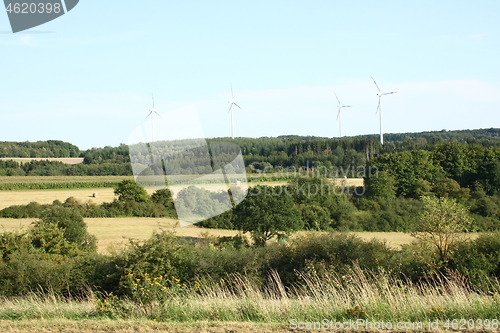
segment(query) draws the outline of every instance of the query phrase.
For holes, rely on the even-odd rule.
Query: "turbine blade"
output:
[[[242,110],[242,109],[238,104],[234,103],[233,104]]]
[[[228,113],[231,112],[233,104],[232,102],[230,105],[229,111],[228,109]]]
[[[153,113],[155,113],[161,118],[163,117],[156,111]]]
[[[381,92],[381,91],[379,87],[373,77],[371,77],[377,88],[379,92],[380,94]]]
[[[341,103],[336,94],[334,93],[335,96],[339,104],[340,106],[341,104]]]
[[[147,116],[146,118],[147,118],[154,112],[151,111]]]
[[[339,111],[338,112],[336,120],[337,119],[338,121],[341,111],[341,107],[339,107]]]
[[[379,95],[379,99],[377,108],[376,113],[378,113],[380,108],[381,98]]]

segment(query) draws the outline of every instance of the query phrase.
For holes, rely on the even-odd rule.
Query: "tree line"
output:
[[[206,140],[209,144],[227,142],[240,146],[247,172],[257,172],[278,167],[285,168],[313,167],[318,166],[347,168],[351,166],[363,166],[374,158],[384,154],[418,150],[432,151],[436,145],[452,142],[484,147],[484,148],[500,146],[500,129],[491,128],[474,130],[386,134],[386,143],[381,146],[377,136],[373,135],[339,138],[288,136],[254,138],[215,138]],[[82,152],[75,146],[69,143],[52,140],[32,143],[28,142],[0,142],[0,157],[84,157],[83,163],[76,165],[63,165],[57,162],[33,161],[28,164],[15,162],[0,162],[0,176],[41,175],[53,176],[60,175],[132,175],[130,164],[129,147],[123,143],[117,147],[92,148]],[[168,174],[194,174],[207,173],[210,163],[205,155],[190,149],[168,167]],[[151,166],[151,172],[158,172],[162,167],[161,163]],[[148,163],[148,156],[140,156],[143,163]],[[182,158],[182,163],[177,163]]]

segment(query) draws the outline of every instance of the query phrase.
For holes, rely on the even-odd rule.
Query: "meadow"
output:
[[[200,280],[199,285],[188,282],[177,288],[161,280],[174,277],[147,276],[141,272],[123,277],[133,278],[136,284],[144,284],[145,291],[133,290],[131,295],[117,298],[113,295],[89,289],[83,298],[66,298],[58,294],[32,292],[22,297],[0,298],[0,330],[12,332],[30,332],[35,329],[45,332],[75,331],[82,332],[110,331],[117,332],[147,332],[152,331],[183,332],[289,332],[295,329],[313,331],[326,327],[333,331],[339,331],[335,324],[351,321],[362,323],[356,330],[373,331],[366,323],[406,323],[411,326],[392,328],[399,331],[436,331],[441,330],[498,331],[498,315],[500,311],[500,298],[497,293],[478,292],[471,289],[460,276],[441,277],[437,284],[416,283],[399,279],[383,271],[371,273],[354,265],[350,270],[340,272],[333,269],[316,276],[314,270],[297,273],[303,284],[291,287],[285,285],[276,272],[271,271],[264,288],[243,275],[231,274],[220,280]],[[98,241],[98,253],[108,255],[119,253],[131,239],[147,241],[155,231],[173,231],[176,236],[189,239],[208,239],[218,236],[235,236],[239,232],[232,230],[208,229],[192,226],[180,227],[175,219],[163,218],[122,217],[118,218],[85,218],[89,233],[95,235]],[[54,183],[53,189],[37,189],[0,191],[0,208],[35,201],[43,204],[74,197],[82,202],[91,201],[96,203],[109,202],[116,198],[110,185],[126,177],[11,177],[2,177],[0,184],[16,184],[22,178],[43,188],[44,184]],[[354,234],[364,240],[379,239],[395,250],[415,240],[410,234],[397,232],[355,232]],[[0,219],[0,228],[4,231],[27,228],[36,219]],[[319,231],[298,231],[292,238],[326,234]],[[81,188],[57,188],[70,182],[84,184]],[[339,180],[353,186],[363,184],[361,179]],[[226,185],[211,184],[204,186],[213,190],[224,189]],[[430,323],[438,323],[438,329],[429,329]],[[268,185],[280,185],[284,182],[264,182]],[[89,186],[96,183],[108,185],[102,187]],[[183,187],[173,186],[173,194]],[[500,290],[498,283],[489,290]],[[91,197],[93,192],[98,192],[97,198]],[[254,181],[248,185],[263,184]],[[462,322],[452,319],[468,319]],[[471,239],[478,234],[470,234]],[[151,284],[153,279],[159,284]],[[162,287],[169,291],[166,295]]]
[[[334,272],[327,273],[320,278],[313,272],[300,274],[304,285],[296,288],[285,288],[278,274],[271,272],[268,283],[264,289],[258,287],[243,276],[233,275],[219,282],[198,282],[183,289],[164,291],[165,280],[154,276],[129,274],[129,278],[141,285],[149,285],[149,281],[156,281],[146,292],[135,292],[131,298],[118,298],[111,294],[96,294],[83,301],[66,300],[54,295],[41,296],[36,294],[23,298],[0,300],[0,329],[11,332],[26,332],[36,328],[45,332],[75,331],[82,332],[145,332],[152,331],[177,332],[245,332],[336,331],[395,331],[418,332],[462,331],[497,332],[499,328],[500,298],[498,294],[484,294],[471,291],[460,278],[442,278],[438,287],[426,284],[414,284],[396,279],[383,272],[369,274],[354,266],[342,275]],[[154,301],[146,301],[150,295]]]
[[[148,239],[154,231],[162,230],[175,232],[177,236],[191,239],[195,238],[200,239],[213,236],[217,237],[234,236],[238,234],[238,231],[234,230],[213,229],[203,228],[191,225],[180,227],[175,219],[163,218],[124,217],[118,218],[86,218],[84,219],[88,226],[89,233],[95,235],[98,241],[98,253],[109,253],[120,249],[127,243],[129,239],[144,240]],[[401,245],[409,243],[415,239],[409,234],[400,232],[351,232],[355,235],[366,241],[373,239],[384,241],[390,246],[398,249]],[[25,219],[14,219],[0,218],[0,231],[6,231],[21,230],[29,227],[36,219],[29,218]],[[320,234],[325,233],[320,231],[302,231],[295,233],[295,237],[313,234]],[[471,239],[478,234],[470,234]]]

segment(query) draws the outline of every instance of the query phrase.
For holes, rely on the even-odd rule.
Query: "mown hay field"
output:
[[[125,179],[133,179],[133,176],[15,176],[11,177],[0,177],[0,209],[13,205],[23,205],[35,201],[41,204],[50,204],[55,200],[59,200],[63,202],[69,197],[74,197],[83,202],[90,200],[95,203],[109,202],[114,199],[113,186]],[[353,178],[349,179],[335,180],[341,186],[363,186],[363,178]],[[288,182],[282,181],[260,181],[258,182],[249,182],[248,186],[263,185],[275,186],[284,185]],[[212,191],[228,190],[226,184],[206,184],[204,185],[196,185]],[[175,185],[170,187],[175,196],[185,186]],[[32,185],[36,189],[26,189],[26,184]],[[99,193],[95,199],[92,195],[95,192]],[[147,190],[151,194],[155,190]],[[8,188],[11,190],[2,190],[2,188]]]
[[[0,160],[13,160],[17,162],[24,163],[31,161],[46,161],[44,160],[61,162],[65,164],[69,164],[73,165],[83,163],[84,158],[76,157],[78,158],[25,158],[20,158],[10,157],[8,158],[0,158]]]
[[[201,238],[209,236],[235,236],[239,232],[235,230],[211,229],[202,228],[192,225],[182,227],[178,225],[177,221],[167,218],[119,217],[121,218],[86,218],[84,219],[88,226],[88,231],[97,237],[98,241],[98,249],[100,253],[107,253],[120,248],[131,239],[145,240],[150,237],[155,230],[167,230],[175,232],[177,236],[191,238]],[[374,238],[385,242],[391,247],[398,248],[403,244],[408,244],[414,239],[410,234],[399,232],[355,232],[353,233],[365,240],[370,240]],[[0,218],[0,232],[25,229],[36,220],[32,218],[24,219],[12,219]],[[294,236],[306,235],[312,233],[319,233],[314,231],[302,231],[295,234]]]

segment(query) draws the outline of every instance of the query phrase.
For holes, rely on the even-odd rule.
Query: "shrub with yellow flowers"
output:
[[[184,282],[174,276],[164,275],[153,276],[147,273],[136,275],[130,273],[122,277],[122,286],[129,291],[133,301],[143,304],[149,304],[155,302],[162,302],[167,300],[172,297],[182,295],[199,289],[200,285],[197,281],[191,282],[193,283]]]
[[[100,294],[99,293],[97,298],[94,299],[95,304],[95,308],[98,313],[110,317],[117,317],[118,313],[122,313],[121,305],[121,301],[119,300],[118,296],[113,294],[112,292],[108,293],[104,293]]]

